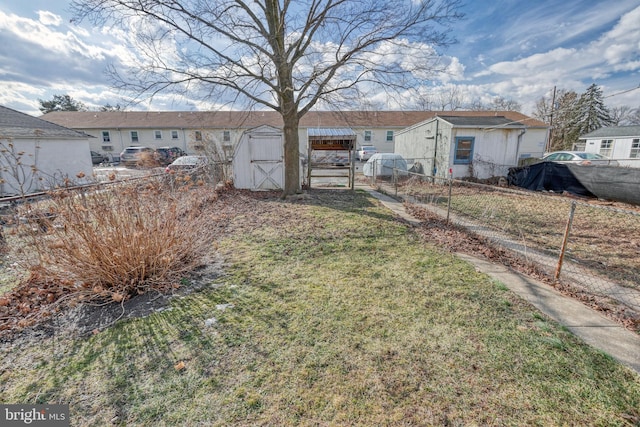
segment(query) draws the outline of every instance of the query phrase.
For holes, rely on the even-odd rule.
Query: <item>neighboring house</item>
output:
[[[442,114],[408,128],[396,134],[395,153],[400,154],[413,165],[413,170],[432,176],[447,178],[450,170],[454,178],[464,178],[471,177],[481,179],[506,176],[510,167],[516,166],[527,158],[538,158],[543,155],[548,132],[548,126],[537,120],[525,117],[515,120],[503,113],[489,115],[485,113],[472,115],[467,112],[454,112],[450,114]]]
[[[640,125],[626,126],[604,127],[584,135],[579,138],[586,152],[597,153],[618,161],[619,165],[623,166],[640,167]]]
[[[213,148],[223,158],[230,160],[245,131],[264,125],[282,129],[283,124],[279,113],[272,111],[210,111],[206,112],[52,112],[42,116],[45,120],[92,135],[91,150],[117,157],[123,149],[129,146],[146,146],[153,148],[164,146],[176,146],[190,153],[197,153],[206,147]],[[349,128],[356,134],[356,148],[365,145],[375,145],[378,152],[394,152],[396,134],[406,128],[439,115],[487,116],[495,112],[373,111],[311,111],[301,118],[299,126],[300,153],[305,157],[308,153],[308,129]],[[539,122],[520,113],[503,111],[495,113],[514,121],[525,122],[530,121]]]
[[[71,183],[75,184],[84,183],[86,179],[77,177],[83,173],[87,178],[92,177],[93,169],[89,145],[89,135],[4,107],[0,105],[0,196],[22,195]]]

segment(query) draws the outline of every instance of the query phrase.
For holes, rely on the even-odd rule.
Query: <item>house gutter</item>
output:
[[[436,177],[437,171],[437,147],[438,139],[439,121],[437,117],[436,118],[436,127],[434,141],[434,154],[433,169],[432,174],[433,172],[433,177]]]
[[[524,128],[520,133],[517,138],[517,143],[516,158],[514,163],[517,167],[518,166],[519,160],[520,148],[522,140],[523,135],[526,133],[526,128]]]

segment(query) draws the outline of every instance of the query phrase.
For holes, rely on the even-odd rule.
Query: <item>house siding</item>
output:
[[[592,153],[600,153],[600,149],[602,140],[613,140],[612,152],[610,158],[618,161],[619,165],[622,166],[640,168],[640,158],[631,158],[630,155],[634,138],[635,139],[640,139],[640,135],[635,137],[606,137],[590,138],[585,140],[585,151]]]
[[[436,118],[410,127],[396,134],[395,152],[403,156],[410,163],[421,162],[425,174],[443,178],[448,177],[450,168],[454,178],[473,177],[483,179],[499,176],[506,176],[510,167],[517,166],[520,159],[526,157],[542,157],[544,150],[547,130],[543,128],[511,127],[504,128],[479,125],[475,127],[469,126],[462,127],[453,125],[442,118]],[[455,163],[456,138],[473,137],[473,157],[471,162]]]

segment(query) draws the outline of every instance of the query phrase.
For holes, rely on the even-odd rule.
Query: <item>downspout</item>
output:
[[[526,128],[524,128],[518,136],[517,139],[517,146],[515,163],[513,163],[517,166],[519,166],[519,161],[520,147],[523,135],[526,133]]]
[[[437,172],[437,151],[438,137],[439,121],[437,117],[436,118],[436,127],[434,141],[434,152],[433,169],[432,174],[435,179]]]

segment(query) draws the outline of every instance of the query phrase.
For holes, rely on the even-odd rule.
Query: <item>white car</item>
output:
[[[356,154],[356,158],[360,161],[367,161],[372,155],[377,153],[377,150],[375,146],[362,146],[357,150]]]
[[[546,161],[565,163],[570,163],[582,165],[607,165],[616,166],[620,164],[616,160],[612,160],[600,154],[581,151],[559,151],[545,154],[541,160]]]

